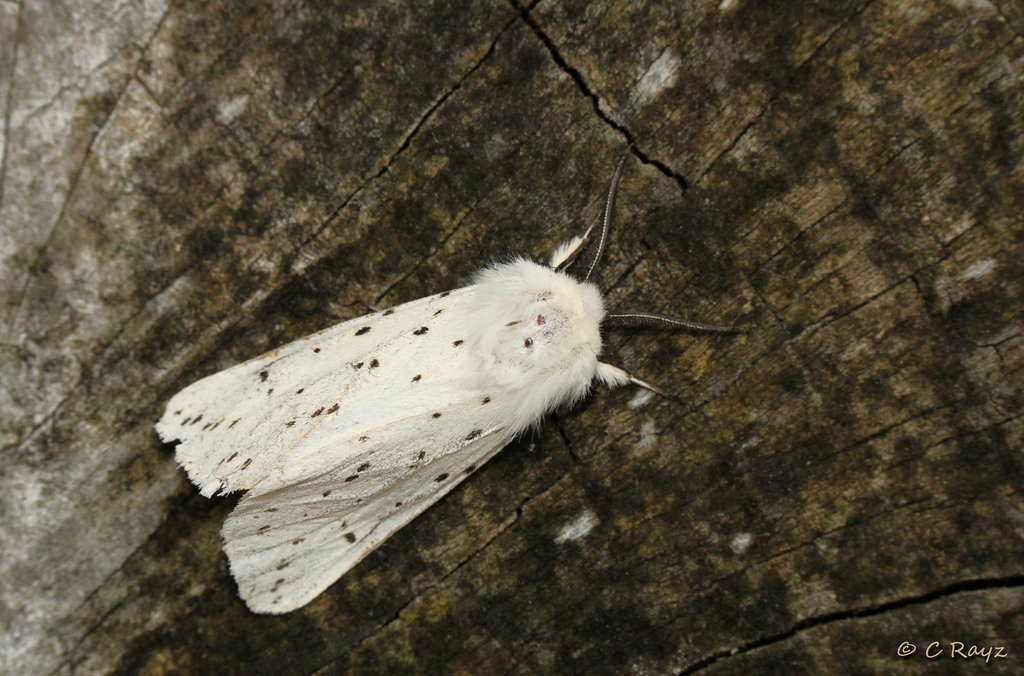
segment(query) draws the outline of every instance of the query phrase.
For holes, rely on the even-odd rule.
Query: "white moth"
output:
[[[642,313],[606,316],[600,291],[588,281],[604,247],[622,162],[615,169],[589,268],[581,281],[564,271],[588,243],[590,232],[557,248],[548,267],[521,258],[485,268],[469,286],[427,297],[339,324],[198,381],[172,397],[156,428],[163,441],[180,440],[175,457],[204,496],[248,490],[223,526],[224,547],[242,599],[254,613],[284,613],[305,605],[394,533],[490,459],[514,437],[559,405],[580,400],[595,381],[614,387],[630,382],[655,389],[616,367],[599,361],[602,322],[658,324],[724,333],[737,330]]]

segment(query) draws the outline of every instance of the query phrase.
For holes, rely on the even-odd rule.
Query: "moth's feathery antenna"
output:
[[[639,312],[627,312],[629,313],[609,314],[604,317],[604,321],[610,324],[621,326],[648,326],[664,328],[682,328],[701,332],[723,334],[732,334],[743,333],[747,331],[746,327],[727,326],[701,323],[685,319],[672,317],[655,313]]]
[[[582,281],[587,282],[596,268],[603,253],[613,213],[615,199],[624,164],[628,156],[623,156],[616,166],[607,195],[601,219],[601,228],[596,250],[587,271]]]

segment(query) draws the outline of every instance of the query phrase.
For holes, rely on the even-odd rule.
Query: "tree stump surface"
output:
[[[1024,531],[1022,439],[1024,435],[1024,16],[1018,3],[878,0],[797,4],[543,1],[197,3],[0,0],[0,446],[0,670],[9,673],[650,673],[1007,673],[1024,670]],[[342,320],[464,284],[482,264],[513,251],[539,260],[598,216],[612,167],[628,151],[611,245],[597,281],[613,310],[640,309],[753,328],[739,337],[636,330],[607,332],[606,359],[691,401],[692,408],[633,389],[602,390],[527,433],[304,608],[278,617],[247,612],[228,571],[218,531],[239,497],[201,498],[152,429],[170,396],[196,379]],[[954,644],[1004,647],[1006,658],[960,657]]]

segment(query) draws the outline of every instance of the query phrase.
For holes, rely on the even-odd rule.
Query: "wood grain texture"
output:
[[[745,2],[352,2],[1,2],[0,10],[0,445],[0,670],[15,673],[771,673],[1012,672],[1024,669],[1024,417],[1024,14],[1011,2],[832,1],[779,6]],[[609,360],[694,402],[690,409],[631,390],[600,392],[518,441],[306,607],[281,617],[246,612],[227,569],[218,531],[238,498],[201,499],[152,430],[169,396],[202,376],[364,311],[364,303],[391,305],[463,284],[481,264],[512,251],[539,258],[597,217],[612,166],[629,149],[612,244],[598,281],[613,309],[640,309],[754,328],[739,337],[623,331],[607,335]],[[1005,646],[1009,657],[984,663],[949,656],[951,642]],[[938,662],[922,655],[933,640],[946,650]],[[909,658],[896,655],[904,640],[920,648]]]

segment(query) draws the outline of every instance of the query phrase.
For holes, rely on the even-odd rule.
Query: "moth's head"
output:
[[[568,275],[530,261],[520,260],[493,266],[481,272],[476,281],[480,292],[480,313],[473,321],[479,328],[477,346],[489,365],[506,374],[510,380],[528,387],[547,388],[553,405],[565,399],[573,399],[584,394],[594,376],[601,347],[600,324],[604,311],[601,295],[592,284],[580,282]]]

